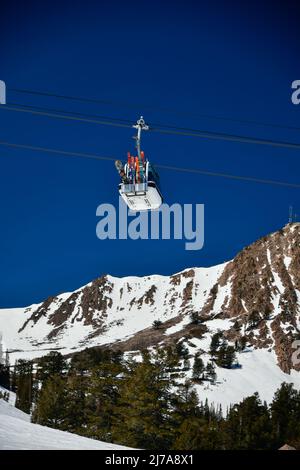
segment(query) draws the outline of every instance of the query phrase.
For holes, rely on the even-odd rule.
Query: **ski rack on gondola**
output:
[[[137,129],[137,133],[134,137],[136,141],[137,156],[135,157],[128,152],[127,163],[123,166],[122,162],[118,160],[115,163],[117,169],[121,178],[121,182],[119,185],[119,193],[125,202],[131,210],[138,211],[156,210],[160,207],[163,201],[159,186],[159,178],[158,174],[150,163],[148,159],[146,159],[144,153],[141,149],[141,136],[142,130],[149,130],[149,126],[145,122],[142,115],[133,128]]]

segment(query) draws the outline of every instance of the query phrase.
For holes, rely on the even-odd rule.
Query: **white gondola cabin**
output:
[[[121,178],[121,181],[119,185],[119,193],[129,208],[134,211],[138,211],[157,210],[161,205],[163,201],[159,186],[159,176],[153,167],[147,159],[145,159],[144,153],[140,149],[141,131],[150,129],[149,128],[141,116],[134,127],[138,130],[137,136],[135,138],[137,143],[136,145],[138,156],[134,157],[128,153],[128,162],[123,166],[122,162],[118,160],[115,164]]]

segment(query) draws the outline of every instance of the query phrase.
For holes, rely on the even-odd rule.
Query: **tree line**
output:
[[[18,361],[10,379],[10,387],[17,393],[16,406],[31,415],[33,422],[92,438],[140,449],[208,450],[223,449],[276,449],[286,442],[300,449],[300,393],[294,389],[292,384],[283,383],[277,391],[271,404],[263,403],[257,393],[226,410],[200,401],[194,386],[204,381],[212,384],[216,380],[215,364],[229,368],[232,350],[226,351],[228,347],[220,337],[215,337],[211,346],[211,359],[205,367],[200,352],[195,355],[192,369],[190,365],[188,351],[183,343],[142,353],[138,361],[123,353],[97,349],[87,349],[66,359],[58,352],[53,352],[39,359],[34,366],[31,361]]]

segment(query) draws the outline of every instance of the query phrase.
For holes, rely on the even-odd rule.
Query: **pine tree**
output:
[[[94,368],[90,377],[87,392],[86,408],[87,420],[87,436],[110,442],[111,440],[111,433],[113,421],[115,417],[116,407],[119,397],[119,391],[123,369],[120,364],[111,363],[107,363]]]
[[[66,379],[61,377],[58,375],[54,375],[46,381],[42,389],[32,415],[32,422],[46,426],[56,428],[63,430],[67,430],[67,422],[66,422],[68,402],[68,396],[66,384]]]
[[[210,408],[208,403],[208,399],[206,397],[205,403],[203,409],[203,415],[206,420],[209,421],[210,417]]]
[[[195,325],[198,325],[200,322],[199,316],[198,312],[192,311],[190,315],[191,323]]]
[[[155,320],[152,325],[153,328],[157,330],[161,328],[162,324],[163,323],[159,320]]]
[[[120,351],[113,352],[107,349],[101,350],[103,349],[91,348],[86,348],[85,350],[78,352],[74,354],[71,360],[70,366],[70,370],[78,373],[82,375],[86,373],[94,367],[96,367],[100,364],[109,362],[112,360],[117,362],[119,357],[121,361]]]
[[[0,363],[0,386],[1,386],[7,389],[10,389],[10,367]]]
[[[44,356],[38,360],[37,366],[36,379],[43,384],[47,379],[56,375],[63,375],[67,368],[67,364],[66,361],[60,352],[56,351],[51,351],[49,354]]]
[[[232,407],[229,412],[224,428],[225,449],[243,450],[266,449],[271,448],[271,423],[268,409],[266,405],[262,404],[257,393],[246,398],[239,404]]]
[[[289,443],[300,438],[300,392],[298,392],[293,388],[293,384],[282,383],[281,387],[276,392],[270,408],[271,408],[272,432],[275,443],[277,448],[285,443]]]
[[[190,381],[186,380],[184,383],[179,385],[176,390],[172,398],[173,402],[174,411],[176,415],[180,417],[181,422],[182,420],[192,416],[199,416],[199,402],[197,394]]]
[[[229,346],[225,340],[224,340],[221,345],[215,356],[216,358],[216,363],[219,367],[226,368],[230,369],[232,366],[235,360],[236,360],[235,349],[233,346]]]
[[[63,426],[65,430],[78,434],[86,435],[87,429],[86,430],[87,420],[87,397],[88,377],[81,374],[72,372],[74,373],[69,374],[67,378],[63,379],[65,386],[65,393],[66,401],[64,413],[64,422]]]
[[[213,405],[209,406],[208,402],[206,399],[205,404],[201,403],[200,406],[194,402],[194,404],[188,408],[185,418],[179,426],[178,428],[177,437],[172,448],[178,450],[208,450],[223,449],[222,436],[220,431],[220,427],[223,421],[223,417],[219,415],[219,409],[215,409]]]
[[[164,348],[165,355],[165,359],[164,359],[166,367],[168,372],[171,372],[178,371],[180,363],[180,360],[175,347],[173,346],[168,346]]]
[[[183,341],[176,343],[176,351],[179,357],[184,359],[185,358],[189,356],[189,352],[187,347],[184,345]]]
[[[216,374],[215,367],[213,363],[214,362],[208,362],[206,367],[205,370],[205,379],[209,381],[213,384],[215,384],[216,378]]]
[[[10,390],[15,393],[16,393],[17,387],[17,381],[16,370],[17,360],[15,363],[15,367],[14,365],[13,370],[11,373]]]
[[[182,450],[186,451],[193,450],[198,450],[199,440],[199,433],[201,424],[203,424],[203,419],[198,417],[189,418],[184,420],[179,427],[178,430],[177,436],[172,446],[172,450]]]
[[[17,361],[15,366],[16,382],[16,399],[15,406],[26,413],[30,413],[32,405],[32,386],[33,382],[32,369],[32,362],[24,360]]]
[[[204,363],[201,357],[199,352],[195,354],[193,367],[192,378],[196,381],[202,381],[205,368]]]
[[[172,398],[172,411],[171,420],[172,424],[170,428],[173,435],[173,440],[172,449],[181,449],[184,444],[189,437],[188,428],[185,423],[197,422],[200,416],[199,406],[199,401],[197,395],[190,382],[188,381],[178,387]]]
[[[121,350],[111,351],[111,362],[115,364],[117,364],[121,366],[123,363],[124,358],[124,354]]]
[[[173,449],[186,451],[189,450],[218,450],[222,449],[222,436],[219,429],[219,423],[215,422],[208,423],[204,418],[193,418],[184,421],[180,427],[178,439],[175,441]]]
[[[223,334],[221,333],[223,332],[217,331],[212,337],[210,347],[210,354],[212,358],[215,358],[216,354],[220,347]]]
[[[154,449],[167,448],[170,443],[170,433],[169,429],[170,415],[170,383],[166,369],[159,361],[153,364],[149,358],[142,362],[132,365],[131,369],[125,376],[120,387],[120,397],[117,403],[116,414],[112,431],[114,441],[128,446],[147,449]]]

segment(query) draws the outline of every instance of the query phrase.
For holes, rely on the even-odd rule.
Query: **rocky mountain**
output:
[[[293,223],[276,232],[264,237],[242,250],[232,261],[210,268],[192,268],[170,276],[125,277],[117,278],[107,275],[101,277],[71,293],[65,293],[49,298],[41,304],[22,309],[0,310],[0,330],[3,334],[3,342],[8,348],[16,350],[15,357],[25,356],[34,357],[42,354],[41,350],[57,348],[64,354],[87,347],[100,346],[134,352],[146,347],[185,341],[192,357],[196,350],[207,356],[212,335],[220,330],[229,343],[236,346],[242,342],[245,347],[237,353],[241,370],[246,362],[251,369],[249,358],[260,364],[262,374],[271,368],[277,381],[292,380],[300,385],[300,362],[293,360],[294,341],[300,338],[300,223]],[[228,381],[228,374],[233,372],[220,370],[217,376],[222,380]],[[260,379],[256,377],[253,381],[254,390]],[[240,370],[235,372],[242,378],[244,371]],[[249,376],[244,379],[249,383]]]

